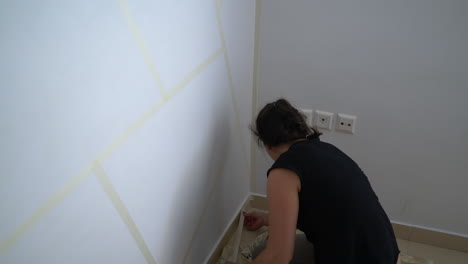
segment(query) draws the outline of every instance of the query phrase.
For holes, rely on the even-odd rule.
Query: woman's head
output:
[[[289,103],[286,99],[280,99],[276,101],[265,105],[258,115],[255,122],[255,127],[251,128],[253,133],[257,136],[259,144],[261,141],[265,146],[272,147],[291,143],[297,140],[304,139],[309,136],[316,137],[320,136],[320,133],[316,130],[308,126],[306,121],[306,117]]]

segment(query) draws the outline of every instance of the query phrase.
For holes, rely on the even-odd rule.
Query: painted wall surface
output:
[[[262,2],[260,24],[259,84],[258,105],[259,109],[266,103],[280,97],[287,97],[298,107],[357,115],[356,135],[326,132],[322,139],[336,145],[355,159],[368,176],[382,203],[392,220],[468,235],[468,139],[468,30],[468,2],[460,0],[422,0],[406,1],[402,0],[382,1],[369,0],[359,1],[340,0],[322,1],[290,1],[271,0]],[[259,151],[257,156],[256,191],[265,193],[265,173],[271,162],[264,151]]]
[[[225,1],[112,1],[25,1],[2,1],[0,5],[0,87],[0,123],[2,135],[0,139],[0,263],[10,264],[31,263],[202,263],[213,248],[249,191],[249,156],[245,146],[251,145],[247,128],[251,115],[255,3],[247,0]]]

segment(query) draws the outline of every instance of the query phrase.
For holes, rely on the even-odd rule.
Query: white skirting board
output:
[[[219,248],[222,241],[226,236],[229,230],[236,224],[236,220],[245,206],[247,205],[252,195],[250,192],[239,206],[237,210],[235,212],[232,218],[232,219],[226,227],[221,235],[216,242],[213,248],[210,252],[206,259],[202,262],[204,263],[208,263],[215,253],[218,248]]]

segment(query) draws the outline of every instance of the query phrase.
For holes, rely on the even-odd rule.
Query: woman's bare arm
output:
[[[298,176],[292,171],[284,169],[273,169],[269,175],[267,189],[269,204],[269,239],[266,249],[254,260],[253,264],[287,264],[293,258],[295,236],[296,232],[297,218],[299,208],[298,193],[300,190],[300,181]]]

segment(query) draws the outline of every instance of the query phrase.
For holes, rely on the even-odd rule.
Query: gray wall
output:
[[[468,2],[463,0],[363,0],[334,0],[292,1],[268,0],[262,2],[262,12],[260,20],[260,59],[258,107],[279,97],[286,97],[299,107],[358,115],[356,134],[350,135],[327,131],[322,139],[337,145],[357,161],[368,176],[392,220],[468,235],[468,102]],[[264,152],[259,151],[257,157],[256,192],[265,193],[265,172],[271,162]]]

